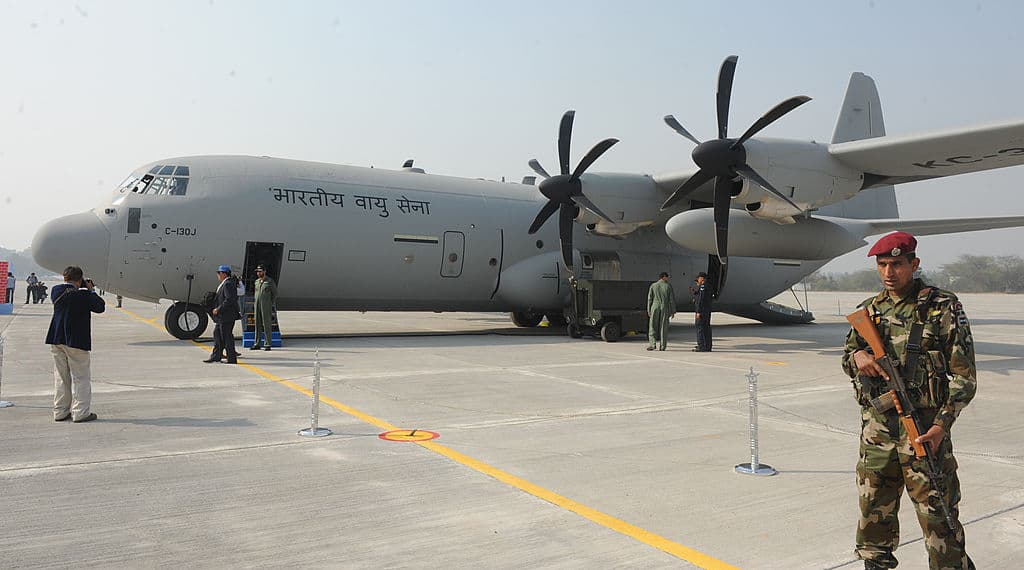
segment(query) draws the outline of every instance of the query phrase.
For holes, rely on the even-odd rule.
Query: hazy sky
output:
[[[0,246],[23,249],[44,220],[93,207],[137,165],[167,157],[196,154],[247,154],[395,168],[409,157],[429,172],[460,176],[517,179],[530,173],[526,161],[533,157],[556,169],[556,127],[564,109],[577,109],[573,163],[598,139],[613,136],[622,139],[591,170],[657,172],[689,167],[692,145],[668,129],[660,118],[671,112],[700,139],[713,136],[715,79],[722,60],[731,53],[739,55],[730,125],[738,133],[780,100],[801,93],[815,99],[762,132],[763,136],[829,140],[850,73],[858,70],[873,76],[880,90],[888,134],[901,134],[1023,117],[1024,77],[1022,73],[1024,2],[871,1],[745,2],[444,1],[422,2],[71,1],[0,1],[0,169],[6,182],[0,189]],[[903,218],[1024,214],[1024,166],[902,186],[897,191]],[[1011,229],[921,239],[925,268],[966,253],[1019,254],[1024,230]],[[825,270],[845,271],[869,266],[862,250],[834,261]]]

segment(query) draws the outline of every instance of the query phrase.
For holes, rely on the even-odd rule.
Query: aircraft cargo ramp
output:
[[[281,313],[289,342],[271,352],[242,350],[240,366],[202,363],[210,344],[173,340],[161,327],[164,306],[129,301],[93,318],[93,408],[100,420],[82,425],[52,421],[52,361],[44,341],[51,305],[16,305],[14,316],[0,316],[5,348],[0,398],[16,404],[0,412],[0,568],[104,567],[535,568],[641,568],[852,569],[857,497],[854,481],[860,415],[837,359],[848,326],[835,307],[851,313],[867,293],[810,293],[818,322],[807,326],[767,326],[724,314],[714,316],[715,353],[693,353],[693,323],[683,313],[672,323],[668,351],[650,353],[642,336],[611,343],[570,340],[562,328],[513,329],[506,315],[473,313]],[[1016,568],[1024,558],[1024,428],[1019,419],[1024,403],[1024,297],[1001,295],[962,295],[974,329],[980,373],[978,394],[954,427],[968,549],[978,568]],[[751,366],[759,373],[760,459],[779,471],[773,478],[736,474],[734,466],[749,461],[747,378]],[[928,568],[913,510],[905,501],[901,513],[903,545],[897,552],[903,570]],[[320,425],[334,430],[330,437],[303,438],[296,431],[309,426],[313,355],[318,347],[322,369]]]

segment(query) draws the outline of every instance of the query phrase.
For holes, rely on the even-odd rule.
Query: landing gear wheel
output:
[[[548,320],[550,326],[555,327],[561,327],[567,325],[568,321],[564,315],[560,314],[547,314],[546,316]]]
[[[206,329],[208,325],[208,317],[206,312],[200,305],[177,302],[166,310],[164,326],[171,335],[182,340],[190,340],[198,338]]]
[[[525,311],[511,312],[512,322],[518,327],[526,327],[524,328],[536,327],[541,321],[543,317],[542,314]]]
[[[600,334],[602,339],[607,342],[615,342],[621,338],[621,327],[617,322],[609,321],[604,324],[601,328]]]
[[[575,339],[582,338],[583,334],[579,327],[573,324],[569,324],[567,327],[567,332],[569,337]]]

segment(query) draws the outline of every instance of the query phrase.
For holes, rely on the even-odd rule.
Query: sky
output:
[[[0,0],[0,168],[6,183],[0,189],[0,247],[28,248],[35,230],[48,219],[95,207],[137,166],[163,158],[199,154],[262,155],[363,166],[397,168],[409,157],[429,172],[462,177],[519,180],[534,156],[549,169],[556,168],[557,123],[565,109],[576,109],[572,163],[603,137],[621,139],[590,170],[653,173],[691,168],[691,144],[663,125],[662,116],[672,113],[702,141],[715,133],[714,93],[718,68],[726,55],[739,55],[729,124],[738,133],[781,100],[802,93],[814,99],[761,132],[763,136],[829,141],[851,71],[867,72],[879,85],[887,134],[908,134],[1023,117],[1024,2],[861,1],[749,2],[630,1],[357,1],[20,1]],[[898,186],[897,197],[903,218],[1024,215],[1024,166]],[[1019,255],[1024,228],[923,237],[919,249],[925,270],[965,254]],[[832,261],[824,270],[842,272],[871,267],[864,248]]]

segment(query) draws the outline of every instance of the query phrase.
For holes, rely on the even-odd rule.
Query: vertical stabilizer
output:
[[[835,128],[831,143],[839,143],[885,136],[885,131],[880,99],[873,79],[863,73],[855,72],[851,76],[845,98]],[[822,215],[862,219],[899,218],[894,186],[888,185],[861,191],[850,199],[820,209],[816,212]]]
[[[872,78],[860,72],[855,72],[851,76],[847,91],[832,138],[832,144],[885,136],[885,132],[880,100],[876,86]]]

